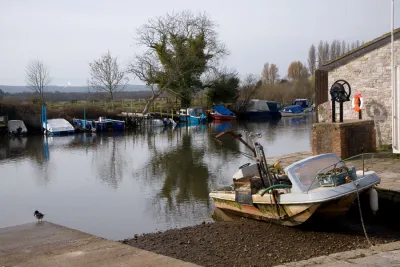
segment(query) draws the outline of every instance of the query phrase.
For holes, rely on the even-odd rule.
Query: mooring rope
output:
[[[368,236],[365,226],[364,222],[361,208],[361,204],[359,194],[358,188],[354,181],[353,180],[354,187],[355,185],[357,195],[358,205],[360,216],[362,226],[364,234],[368,243],[370,247],[373,247],[373,245]]]

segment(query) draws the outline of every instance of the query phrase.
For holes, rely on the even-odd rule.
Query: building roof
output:
[[[335,59],[328,62],[320,67],[321,70],[329,71],[346,64],[350,61],[362,56],[369,52],[381,47],[391,42],[391,31],[385,34],[369,42],[368,42],[361,46],[346,53]],[[400,28],[394,29],[394,40],[400,39]]]

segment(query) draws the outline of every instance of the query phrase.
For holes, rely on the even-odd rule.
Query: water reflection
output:
[[[81,134],[63,137],[53,137],[47,138],[40,136],[13,139],[5,138],[0,141],[0,166],[2,173],[0,180],[0,209],[8,216],[0,221],[0,227],[32,221],[31,208],[37,208],[46,212],[48,220],[110,239],[122,239],[140,233],[166,229],[177,226],[186,226],[210,220],[211,205],[208,195],[209,191],[219,186],[231,183],[233,174],[239,166],[251,161],[242,155],[240,151],[250,152],[241,143],[227,136],[221,137],[222,146],[215,139],[216,135],[227,130],[233,130],[242,133],[246,139],[247,132],[261,132],[262,136],[259,141],[263,144],[268,156],[277,156],[293,152],[310,150],[310,133],[312,118],[286,118],[271,122],[214,122],[207,125],[180,125],[174,128],[154,127],[138,128],[129,133]],[[65,216],[66,212],[75,216]],[[104,210],[108,215],[104,217]]]

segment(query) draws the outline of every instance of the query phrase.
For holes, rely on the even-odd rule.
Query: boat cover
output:
[[[17,130],[20,126],[22,130],[21,132],[27,132],[27,129],[23,121],[21,120],[9,120],[8,123],[8,128],[9,132],[17,132]]]
[[[223,115],[231,116],[235,115],[232,111],[226,108],[222,105],[217,105],[213,107],[213,111],[214,110],[220,114]]]
[[[302,107],[298,105],[290,105],[292,106],[288,106],[284,107],[282,111],[285,112],[298,113],[302,113],[304,111]]]
[[[58,119],[51,119],[47,120],[47,129],[51,132],[73,131],[74,131],[74,127],[66,120],[61,118],[56,118]],[[43,122],[43,126],[45,129],[45,122]]]

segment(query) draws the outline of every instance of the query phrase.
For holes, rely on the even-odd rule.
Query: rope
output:
[[[360,215],[361,222],[364,234],[366,238],[367,242],[371,248],[372,246],[373,248],[373,245],[370,240],[367,233],[363,219],[362,211],[361,208],[361,204],[359,194],[358,188],[355,183],[355,181],[353,181],[354,186],[355,184],[356,189],[358,204],[359,211]]]

